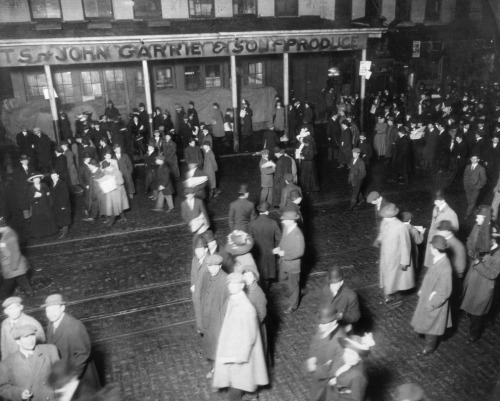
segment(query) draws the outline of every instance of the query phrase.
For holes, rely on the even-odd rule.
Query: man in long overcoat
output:
[[[252,201],[248,200],[249,192],[247,184],[241,184],[238,193],[240,198],[230,203],[228,215],[228,222],[230,231],[239,230],[249,233],[250,223],[255,220],[257,216],[254,203]]]
[[[285,175],[288,173],[292,174],[292,163],[290,158],[284,157],[284,150],[277,147],[275,150],[275,155],[277,159],[275,168],[273,186],[273,206],[278,207],[280,204],[282,192],[286,184],[285,181]]]
[[[469,334],[469,342],[473,342],[479,339],[483,331],[485,318],[492,306],[497,279],[500,274],[500,248],[497,243],[496,238],[491,238],[491,251],[485,255],[473,261],[465,279],[463,297],[461,307],[469,316],[470,321]]]
[[[36,332],[38,331],[37,327],[28,324],[14,328],[12,335],[18,346],[18,350],[9,356],[0,363],[0,398],[4,400],[54,401],[58,399],[55,392],[55,388],[51,387],[48,383],[48,379],[53,365],[59,358],[57,348],[53,345],[37,344]]]
[[[428,236],[424,262],[424,267],[430,267],[432,264],[433,256],[432,258],[430,243],[433,237],[437,232],[437,227],[441,221],[448,220],[454,232],[458,232],[459,226],[458,218],[456,213],[451,208],[447,203],[445,199],[442,191],[437,191],[434,198],[434,202],[435,206],[433,210],[431,223],[430,227],[428,231]]]
[[[350,129],[350,123],[346,120],[342,120],[341,125],[341,133],[340,140],[339,155],[338,160],[340,165],[338,168],[346,167],[349,163],[352,156],[352,133]]]
[[[479,159],[477,155],[471,155],[471,164],[466,166],[464,172],[464,176],[463,181],[466,194],[467,202],[466,218],[471,216],[475,207],[481,188],[483,188],[487,181],[485,168],[479,164]]]
[[[126,153],[122,153],[122,149],[120,144],[115,144],[113,147],[115,153],[114,157],[117,161],[119,169],[122,174],[126,191],[129,197],[132,199],[136,191],[133,179],[133,174],[134,168],[132,162],[130,158]]]
[[[202,273],[199,281],[200,309],[201,324],[197,329],[203,336],[203,343],[205,356],[210,362],[215,361],[218,342],[221,329],[226,311],[227,301],[229,295],[226,282],[227,274],[221,269],[223,258],[219,255],[208,255],[205,259],[207,270]],[[213,368],[206,377],[213,378]]]
[[[183,221],[187,224],[190,231],[193,235],[193,243],[195,243],[198,236],[206,231],[210,226],[210,219],[207,210],[203,201],[195,196],[195,188],[185,188],[186,199],[181,203],[181,214]]]
[[[34,150],[35,145],[34,144],[35,141],[34,134],[30,132],[24,127],[21,132],[16,135],[16,143],[19,148],[21,155],[25,155],[29,157],[33,157],[35,153]]]
[[[156,164],[158,165],[157,172],[156,183],[157,187],[158,195],[155,207],[153,211],[159,212],[163,212],[163,205],[166,199],[167,207],[166,213],[170,213],[175,208],[173,200],[173,195],[175,189],[173,183],[173,179],[171,171],[165,161],[165,157],[161,155],[156,156]]]
[[[71,204],[68,183],[61,179],[58,173],[54,170],[51,175],[52,182],[52,186],[50,194],[52,209],[56,226],[60,229],[60,235],[57,239],[62,239],[68,234],[70,225],[72,221],[71,216]]]
[[[65,302],[60,294],[54,294],[47,297],[45,302],[42,306],[45,310],[49,323],[47,329],[47,343],[55,345],[59,351],[61,358],[66,364],[74,367],[78,379],[92,387],[97,391],[100,386],[97,372],[94,363],[91,350],[91,341],[86,329],[82,322],[65,312]]]
[[[364,199],[361,188],[363,181],[366,176],[366,169],[364,161],[360,157],[361,150],[358,148],[354,148],[352,151],[352,158],[349,164],[349,171],[348,182],[352,188],[350,206],[350,210],[354,209],[357,205],[359,199],[359,203],[363,203]]]
[[[204,156],[203,170],[204,174],[208,177],[208,186],[210,193],[208,198],[213,198],[218,196],[222,192],[219,190],[217,190],[216,174],[218,170],[218,166],[215,157],[214,153],[211,148],[211,146],[206,140],[203,144]]]
[[[405,128],[398,128],[398,138],[395,143],[395,151],[393,157],[393,175],[394,181],[398,181],[398,177],[402,177],[402,183],[407,185],[409,182],[409,176],[411,168],[412,160],[412,142],[406,133]]]
[[[273,180],[275,168],[275,164],[269,160],[269,153],[270,153],[268,149],[263,149],[261,152],[261,158],[259,162],[260,175],[261,179],[261,186],[260,203],[266,201],[272,204],[273,200]]]
[[[165,135],[165,141],[162,147],[162,153],[165,158],[165,162],[168,166],[172,173],[175,180],[180,179],[180,172],[178,163],[177,152],[177,147],[176,143],[172,139],[173,132],[167,132]],[[187,141],[188,144],[192,138],[191,136]]]
[[[14,195],[14,201],[15,199],[14,207],[18,210],[22,211],[23,215],[25,219],[29,218],[30,208],[29,189],[31,185],[28,181],[28,178],[32,175],[33,171],[29,164],[31,159],[26,155],[21,155],[20,160],[21,166],[15,169],[13,173],[12,180]]]
[[[414,269],[411,254],[411,243],[410,236],[406,227],[397,217],[399,210],[394,204],[390,204],[381,210],[380,214],[383,218],[378,236],[376,242],[380,247],[380,286],[383,290],[386,304],[390,304],[399,300],[400,296],[399,292],[414,288],[415,284]]]
[[[43,173],[49,173],[52,167],[52,142],[46,134],[42,133],[40,128],[36,127],[33,130],[35,135],[34,140],[34,151],[36,160],[36,164],[39,170]]]
[[[258,386],[266,386],[269,382],[265,358],[256,310],[244,291],[245,284],[241,273],[231,273],[226,280],[229,295],[226,312],[219,336],[214,371],[213,384],[214,388],[228,388],[228,400],[235,400],[242,396],[244,392],[251,393],[255,392]]]
[[[202,323],[201,317],[200,292],[200,279],[203,274],[208,271],[205,260],[208,255],[207,243],[204,238],[198,236],[194,245],[194,254],[191,263],[191,284],[190,289],[192,296],[193,306],[197,323],[197,327],[201,327]]]
[[[452,271],[450,263],[446,255],[446,250],[447,246],[446,241],[443,236],[435,235],[432,239],[430,245],[433,258],[433,263],[429,268],[425,276],[419,292],[419,298],[417,306],[412,319],[411,324],[416,332],[425,335],[425,345],[421,355],[426,356],[432,354],[436,349],[438,337],[444,334],[445,330],[452,325],[449,301],[452,290]]]
[[[253,252],[257,265],[260,276],[260,282],[262,287],[265,292],[269,292],[270,282],[277,278],[276,257],[272,252],[274,248],[278,246],[282,236],[281,230],[276,220],[269,217],[269,211],[271,207],[269,202],[263,201],[257,208],[259,215],[250,225],[250,235],[254,238],[255,244],[253,248]]]

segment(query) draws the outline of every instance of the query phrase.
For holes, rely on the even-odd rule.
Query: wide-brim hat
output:
[[[301,217],[299,215],[296,211],[290,210],[292,211],[284,211],[280,217],[280,220],[297,220]]]
[[[242,231],[234,231],[228,235],[228,242],[226,245],[225,250],[234,256],[243,255],[248,253],[253,248],[254,242],[252,236]]]
[[[44,177],[44,175],[43,174],[38,172],[33,172],[35,173],[32,173],[30,177],[26,180],[29,182],[33,182],[35,178],[38,178],[43,179]]]
[[[488,218],[491,217],[492,213],[492,209],[491,206],[487,205],[481,205],[480,207],[479,205],[476,215],[481,215]]]
[[[2,302],[2,307],[5,309],[14,304],[18,304],[21,305],[22,303],[22,298],[15,296],[5,299],[3,303]]]
[[[339,342],[344,348],[348,348],[353,350],[357,352],[360,356],[364,357],[369,355],[370,351],[370,345],[363,343],[362,337],[356,335],[352,335],[344,338],[339,338]]]
[[[52,294],[47,297],[44,304],[41,305],[42,308],[55,305],[65,305],[66,303],[63,298],[61,294]]]
[[[380,210],[379,215],[383,218],[391,218],[397,216],[399,212],[399,210],[395,204],[391,203],[390,203]]]

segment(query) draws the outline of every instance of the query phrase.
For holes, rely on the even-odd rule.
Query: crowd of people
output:
[[[52,142],[38,129],[19,133],[17,140],[21,152],[20,167],[12,175],[19,211],[31,224],[31,235],[38,237],[60,233],[60,239],[68,234],[73,196],[83,196],[87,222],[94,222],[106,215],[108,224],[123,220],[136,191],[132,161],[137,154],[144,159],[144,190],[155,203],[152,211],[169,213],[175,208],[174,195],[179,187],[185,191],[180,213],[192,236],[191,290],[197,330],[202,337],[204,354],[209,363],[207,377],[216,389],[226,389],[228,400],[257,399],[259,387],[269,385],[268,369],[272,363],[272,338],[266,300],[275,281],[287,281],[286,314],[292,314],[299,308],[302,295],[302,262],[308,251],[308,214],[302,203],[305,194],[321,190],[316,163],[319,144],[311,105],[293,98],[288,111],[288,132],[284,128],[284,112],[281,100],[277,96],[274,123],[263,134],[259,165],[261,188],[258,205],[249,200],[249,186],[242,183],[229,207],[227,241],[218,244],[210,217],[210,201],[219,195],[217,155],[238,143],[228,116],[226,120],[215,103],[212,125],[200,123],[192,101],[187,112],[178,104],[175,125],[159,108],[155,109],[152,136],[143,104],[132,113],[129,127],[120,127],[118,110],[110,103],[97,123],[87,115],[79,116],[73,136],[69,122],[61,143],[52,154]],[[354,211],[363,203],[374,204],[378,231],[373,245],[380,247],[379,270],[383,304],[396,309],[416,286],[419,274],[424,275],[411,325],[425,339],[420,355],[426,357],[434,353],[445,330],[455,324],[458,308],[469,316],[469,343],[480,339],[495,300],[495,286],[500,270],[500,254],[497,242],[500,232],[496,225],[500,194],[500,89],[494,84],[474,87],[452,87],[447,94],[422,92],[414,106],[403,96],[392,97],[388,91],[375,94],[367,104],[366,130],[360,130],[360,98],[336,97],[333,89],[326,90],[327,116],[325,136],[329,159],[346,174],[351,190],[349,210]],[[317,327],[306,364],[312,375],[311,400],[365,400],[368,378],[363,362],[375,344],[372,334],[357,333],[356,323],[362,318],[357,295],[345,282],[342,269],[334,266],[328,270],[327,281],[320,297]],[[399,208],[374,190],[364,199],[368,174],[374,163],[388,165],[391,181],[409,186],[415,171],[429,172],[441,188],[434,193],[434,208],[428,230],[411,224],[412,214]],[[464,218],[476,215],[476,221],[465,246],[457,236],[460,219],[447,203],[444,190],[463,183],[467,200]],[[41,347],[43,331],[34,325],[12,332],[18,349],[17,358]],[[65,312],[61,295],[47,298],[47,317],[56,323]],[[0,291],[9,297],[17,282],[29,297],[32,291],[23,269]],[[422,389],[417,385],[401,386],[399,400],[424,398]],[[244,129],[248,129],[252,113],[246,100],[240,118]],[[18,257],[2,263],[4,278],[9,265],[21,265],[24,259],[17,248]],[[22,309],[21,300],[9,298],[3,303],[6,310],[13,304]],[[475,206],[488,197],[487,191],[494,191],[492,205]],[[14,250],[16,241],[3,233],[1,241],[6,244]],[[58,305],[63,313],[52,319],[48,307]],[[5,221],[0,218],[0,232],[14,232]],[[54,355],[50,364],[56,364],[57,351],[47,349],[44,355]],[[54,333],[47,333],[48,344],[54,344]],[[0,391],[14,387],[0,384]],[[28,399],[31,395],[23,392],[20,398]],[[181,175],[182,162],[188,169]]]

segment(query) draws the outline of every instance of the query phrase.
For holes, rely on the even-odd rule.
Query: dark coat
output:
[[[254,203],[245,198],[240,198],[230,203],[228,218],[228,222],[230,231],[239,230],[249,233],[249,229],[250,223],[256,219],[257,215]]]
[[[246,109],[241,109],[246,111],[245,117],[241,118],[241,132],[242,136],[247,136],[251,135],[253,131],[252,124],[253,110],[249,107],[244,108]]]
[[[29,196],[32,214],[30,224],[30,229],[32,237],[44,237],[49,236],[57,232],[51,205],[50,200],[50,193],[48,188],[44,183],[40,183],[40,191],[33,184],[29,189]],[[35,193],[40,193],[42,197],[35,197]]]
[[[203,163],[203,155],[201,150],[200,147],[196,146],[189,146],[184,149],[184,156],[186,164],[195,163],[199,166],[197,167],[202,167]]]
[[[25,135],[21,132],[16,135],[16,142],[19,148],[21,156],[23,154],[29,156],[29,157],[33,157],[35,153],[34,146],[35,140],[35,136],[33,133],[29,132]]]
[[[32,173],[32,170],[29,166],[27,173],[22,166],[15,169],[12,177],[15,203],[14,206],[20,210],[29,210],[30,208],[29,188],[31,187],[31,183],[27,181],[29,177]]]
[[[196,218],[201,214],[205,215],[204,216],[209,226],[210,222],[208,213],[204,203],[201,199],[194,197],[194,205],[193,209],[190,208],[187,201],[183,201],[181,205],[181,215],[184,222],[189,225],[192,220]]]
[[[38,168],[44,172],[49,172],[52,166],[52,142],[48,136],[42,133],[39,137],[35,135],[34,138],[34,144],[35,156],[37,160]]]
[[[208,185],[209,189],[214,189],[217,187],[216,182],[216,173],[218,170],[218,166],[216,161],[214,152],[210,149],[206,152],[204,154],[203,172],[208,178]]]
[[[329,143],[334,147],[332,148],[339,149],[340,147],[340,139],[342,131],[339,123],[338,120],[333,120],[335,119],[329,118],[327,124],[327,137],[329,141]]]
[[[285,178],[284,178],[287,173],[292,173],[292,166],[291,159],[284,156],[282,156],[277,159],[276,164],[274,176],[273,189],[273,200],[274,206],[278,206],[281,199],[282,190],[286,185]]]
[[[69,120],[66,118],[59,120],[60,134],[60,136],[62,141],[67,141],[68,143],[72,143],[73,141],[73,134]]]
[[[301,156],[300,183],[302,189],[307,192],[314,191],[319,191],[319,184],[315,160],[315,150],[311,143],[309,146],[304,146],[301,152]]]
[[[63,180],[59,179],[55,186],[52,187],[50,195],[52,207],[55,223],[57,227],[62,227],[70,225],[72,221],[71,216],[71,209],[70,196],[68,188],[68,184]]]
[[[342,318],[338,323],[346,325],[358,322],[361,315],[357,293],[343,283],[334,298],[329,286],[329,285],[324,286],[321,292],[320,304],[320,309],[326,306],[330,307],[333,314],[342,313]]]
[[[293,190],[298,191],[300,197],[302,197],[302,191],[300,187],[292,182],[286,184],[281,193],[281,197],[279,205],[281,211],[283,211],[286,206],[291,199],[290,200],[290,195]]]
[[[301,267],[301,259],[305,250],[305,241],[302,232],[297,225],[290,233],[283,232],[283,234],[279,246],[285,253],[283,257],[281,257],[281,267],[285,273],[300,273]]]
[[[341,134],[339,148],[339,164],[347,165],[352,157],[352,133],[349,127],[341,131]]]
[[[79,379],[97,390],[100,386],[98,377],[91,353],[91,345],[90,338],[83,323],[67,313],[65,313],[54,334],[53,322],[50,322],[47,328],[47,343],[55,345],[59,351],[62,360],[67,363],[72,365]]]
[[[393,158],[393,168],[395,173],[400,174],[409,174],[411,167],[412,149],[412,144],[411,139],[406,135],[404,135],[398,139],[395,144],[395,150]]]
[[[55,158],[54,168],[57,172],[60,178],[66,182],[67,183],[71,183],[67,162],[67,157],[63,154],[61,154]]]
[[[364,161],[359,158],[353,164],[354,159],[351,160],[349,164],[349,171],[348,182],[354,187],[361,185],[362,181],[366,176],[366,170]]]
[[[164,141],[162,149],[162,153],[165,158],[165,162],[170,169],[175,179],[180,179],[180,174],[177,155],[177,144],[172,140],[168,141]]]
[[[133,165],[130,158],[126,153],[122,153],[119,159],[116,155],[114,157],[117,161],[119,169],[122,174],[124,181],[125,188],[128,194],[133,194],[136,192],[132,174],[133,174]]]
[[[487,179],[485,170],[483,166],[478,163],[474,170],[472,172],[472,164],[467,165],[464,171],[464,175],[463,179],[464,187],[466,191],[471,190],[480,190],[486,183]]]
[[[488,314],[491,308],[493,301],[496,280],[500,274],[500,248],[498,247],[490,253],[484,256],[479,262],[472,265],[468,272],[464,282],[463,300],[461,305],[461,309],[470,314],[476,316],[482,316]]]
[[[366,396],[366,389],[368,382],[367,374],[365,370],[363,361],[360,361],[359,363],[337,377],[337,381],[336,385],[329,388],[328,391],[327,400],[338,401],[364,401]],[[333,365],[331,373],[333,377],[337,369],[345,363],[341,359],[338,363]]]
[[[156,179],[156,183],[160,192],[159,186],[165,187],[160,191],[165,195],[173,195],[174,191],[174,186],[172,180],[171,171],[168,166],[164,163],[158,167],[157,172]]]
[[[271,251],[276,248],[281,240],[282,234],[279,225],[275,220],[264,214],[260,214],[250,225],[250,233],[254,239],[254,246],[252,250],[252,253],[257,263],[258,269],[261,279],[265,280],[277,278],[276,257]]]
[[[19,350],[12,354],[0,363],[0,398],[7,400],[21,400],[21,394],[25,389],[29,389],[33,394],[31,401],[46,401],[57,400],[55,389],[50,387],[47,383],[53,365],[59,358],[57,348],[52,345],[46,345],[42,344],[36,346],[29,361]]]

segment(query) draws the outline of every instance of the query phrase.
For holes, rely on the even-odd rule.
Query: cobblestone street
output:
[[[214,393],[205,376],[209,368],[203,356],[200,338],[197,334],[189,287],[191,236],[182,222],[180,214],[181,197],[175,198],[176,210],[167,215],[151,212],[152,202],[143,194],[143,186],[138,182],[139,193],[133,200],[126,224],[118,222],[110,229],[99,223],[93,227],[81,221],[82,213],[77,210],[69,238],[61,241],[48,239],[28,242],[26,252],[33,269],[32,281],[37,294],[26,305],[27,311],[46,324],[46,318],[39,307],[47,295],[60,291],[70,301],[67,310],[85,323],[93,342],[97,362],[105,382],[121,382],[126,401],[223,400],[224,393]],[[307,233],[308,253],[304,267],[308,272],[305,294],[297,311],[290,315],[283,315],[285,287],[282,283],[273,286],[268,305],[274,333],[274,367],[270,373],[271,385],[260,392],[260,400],[308,400],[311,378],[304,364],[316,320],[320,289],[325,283],[325,271],[334,264],[343,267],[347,284],[357,291],[362,302],[362,320],[355,328],[356,332],[373,331],[376,345],[368,359],[370,401],[389,401],[396,386],[409,381],[422,384],[429,400],[464,401],[484,400],[491,391],[499,375],[500,357],[500,323],[491,324],[477,343],[467,345],[468,320],[461,314],[432,356],[422,358],[417,356],[423,344],[409,324],[417,299],[416,291],[407,295],[401,307],[393,309],[386,308],[378,282],[378,249],[371,247],[375,237],[374,208],[370,205],[348,212],[349,196],[346,171],[323,159],[320,165],[322,191],[306,197],[309,222]],[[223,244],[228,233],[227,214],[229,203],[236,198],[240,182],[249,182],[251,199],[255,201],[259,194],[258,158],[250,155],[220,159],[222,195],[209,203],[218,240]],[[402,210],[410,210],[414,215],[413,224],[429,228],[433,205],[431,192],[432,181],[428,175],[418,174],[409,188],[387,182],[388,176],[384,165],[378,164],[373,169],[368,189],[381,191]],[[460,187],[450,192],[449,203],[461,217],[465,214],[464,195]],[[473,220],[462,221],[459,236],[464,240],[470,231]]]

